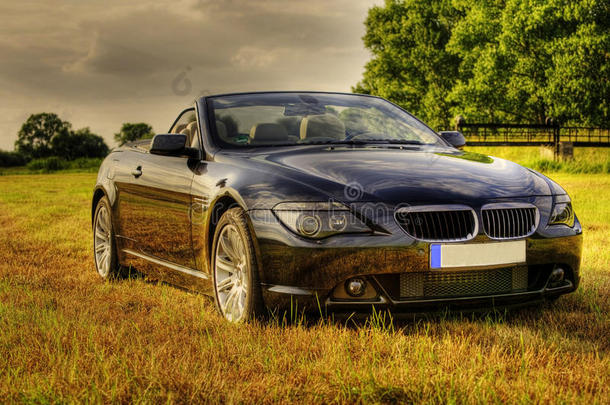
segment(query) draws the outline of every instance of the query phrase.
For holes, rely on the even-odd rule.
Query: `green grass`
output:
[[[325,321],[253,323],[236,327],[218,317],[208,297],[136,278],[117,282],[101,282],[93,267],[91,254],[90,201],[95,174],[56,174],[0,177],[0,402],[52,403],[109,402],[208,402],[259,403],[284,402],[387,403],[610,403],[610,275],[609,270],[610,176],[600,174],[587,176],[559,173],[552,176],[570,192],[585,232],[581,287],[576,293],[560,298],[556,303],[512,312],[470,317],[451,316],[388,324],[381,314],[361,324]]]
[[[610,173],[610,148],[596,148],[580,147],[574,148],[574,155],[573,159],[565,161],[557,161],[552,159],[552,151],[549,156],[549,148],[535,147],[467,147],[466,150],[474,152],[506,159],[513,161],[538,171],[546,173],[570,173],[577,174]]]
[[[574,149],[574,159],[567,161],[557,161],[550,158],[548,150],[545,155],[541,151],[545,148],[537,147],[467,147],[466,150],[474,152],[506,159],[516,162],[525,166],[544,173],[566,173],[581,174],[610,173],[610,148],[594,148],[580,147]],[[92,173],[97,171],[103,159],[89,159],[83,158],[70,161],[52,159],[40,159],[30,162],[27,166],[13,167],[0,167],[0,176],[4,175],[53,173],[57,172],[68,173]]]
[[[67,173],[96,173],[103,160],[100,158],[80,158],[70,161],[56,157],[50,157],[48,158],[31,160],[26,166],[8,167],[0,167],[0,176],[4,175],[56,173],[56,172]]]

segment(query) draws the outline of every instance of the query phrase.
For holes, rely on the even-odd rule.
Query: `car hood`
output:
[[[551,191],[545,179],[522,166],[506,160],[447,148],[384,147],[326,147],[280,150],[272,152],[249,154],[247,159],[269,173],[270,177],[276,174],[322,191],[327,195],[341,201],[381,201],[389,203],[450,201],[455,202],[481,201],[482,200],[550,195]]]

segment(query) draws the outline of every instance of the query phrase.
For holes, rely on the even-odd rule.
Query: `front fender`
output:
[[[117,200],[117,191],[113,179],[114,178],[115,162],[111,154],[103,161],[99,168],[96,183],[93,190],[91,213],[92,224],[95,213],[95,209],[99,200],[104,196],[107,197],[112,207],[114,208]]]

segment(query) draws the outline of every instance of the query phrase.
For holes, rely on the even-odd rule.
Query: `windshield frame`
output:
[[[381,97],[367,94],[338,92],[312,91],[262,91],[258,92],[242,92],[218,94],[205,97],[205,106],[207,122],[209,130],[208,133],[211,142],[219,148],[225,150],[244,151],[257,148],[265,148],[318,146],[323,145],[327,146],[356,145],[401,145],[409,144],[413,146],[436,146],[444,147],[451,146],[434,130],[424,122],[400,106],[392,102]],[[332,142],[328,141],[322,142],[308,142],[298,143],[292,142],[272,144],[241,144],[225,142],[219,137],[217,132],[214,103],[214,99],[236,96],[261,95],[268,95],[274,95],[309,95],[332,95],[375,99],[388,104],[407,116],[426,129],[434,138],[436,142],[432,143],[423,143],[401,142],[401,140],[383,139],[359,140],[351,141],[347,139]]]

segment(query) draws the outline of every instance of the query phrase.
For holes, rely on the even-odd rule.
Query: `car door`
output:
[[[130,229],[128,237],[134,241],[139,251],[149,257],[189,268],[195,268],[192,246],[190,217],[191,201],[190,189],[194,174],[190,166],[188,157],[165,156],[146,153],[127,170],[131,174],[132,178],[127,187],[124,187],[121,206],[119,208],[122,228]],[[196,119],[194,109],[189,109],[182,113],[171,128],[169,133],[186,133],[187,125],[178,124],[183,120]]]
[[[189,217],[190,201],[190,190],[193,174],[187,165],[188,158],[155,155],[149,154],[142,163],[140,169],[142,173],[136,182],[138,190],[137,197],[141,222],[136,225],[140,228],[138,242],[140,249],[146,254],[173,263],[190,268],[194,267],[191,243],[191,234]]]

